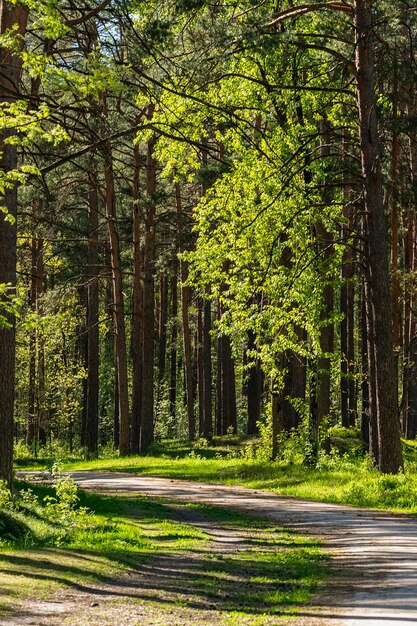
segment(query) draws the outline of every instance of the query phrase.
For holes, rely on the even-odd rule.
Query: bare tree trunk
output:
[[[220,356],[221,360],[221,413],[222,435],[230,433],[236,434],[237,430],[236,397],[235,374],[235,370],[231,347],[230,339],[227,335],[220,336],[221,348]]]
[[[187,267],[185,262],[182,258],[180,261],[180,276],[182,284],[181,291],[181,303],[183,336],[184,366],[185,377],[186,404],[188,423],[188,436],[191,441],[195,439],[195,424],[194,401],[193,385],[192,362],[192,358],[191,335],[189,323],[189,287],[185,286],[188,275]],[[175,183],[175,189],[178,224],[180,247],[180,252],[184,252],[184,247],[182,243],[181,229],[182,209],[182,202],[179,184]]]
[[[143,314],[143,293],[142,274],[143,252],[141,242],[142,226],[141,213],[139,204],[140,188],[139,190],[140,158],[139,147],[137,144],[134,149],[134,158],[133,203],[133,272],[132,317],[131,344],[132,374],[132,421],[131,452],[140,452],[140,441],[142,406],[143,346],[144,333]]]
[[[44,447],[47,442],[46,396],[45,365],[44,342],[43,332],[41,330],[38,334],[37,376],[38,392],[38,428],[39,444]],[[36,274],[37,310],[39,316],[43,316],[43,303],[42,299],[44,291],[45,278],[44,259],[44,242],[42,238],[38,238]]]
[[[105,201],[110,247],[110,255],[112,278],[115,330],[115,346],[117,370],[119,405],[119,447],[120,455],[125,457],[129,452],[129,415],[128,382],[125,322],[124,313],[124,301],[119,239],[117,227],[116,204],[111,146],[107,145],[105,152]]]
[[[146,176],[146,186],[147,198],[145,218],[144,249],[144,259],[143,326],[143,369],[141,433],[140,442],[140,450],[143,452],[148,450],[154,440],[154,365],[155,343],[155,292],[154,281],[155,259],[155,229],[156,207],[155,201],[156,185],[156,162],[154,156],[154,147],[155,139],[151,138],[148,142],[147,149]],[[151,119],[153,113],[153,107],[150,105],[148,115]]]
[[[171,423],[169,435],[172,436],[173,432],[174,421],[176,416],[177,381],[177,342],[178,328],[177,324],[178,306],[178,288],[177,267],[177,263],[175,263],[174,272],[171,281],[171,325],[170,354],[170,387],[169,391],[170,409]]]
[[[204,362],[203,349],[204,351],[203,342],[203,308],[204,304],[201,296],[198,300],[198,303],[196,348],[197,354],[197,378],[198,400],[198,413],[199,419],[198,423],[199,427],[199,437],[204,437],[204,423],[205,419],[204,412]]]
[[[207,440],[211,440],[213,432],[212,401],[212,353],[211,330],[212,326],[211,321],[211,303],[208,299],[204,302],[203,325],[203,361],[204,383],[204,422],[203,435]]]
[[[0,300],[0,315],[6,317],[7,325],[0,324],[0,430],[2,434],[0,438],[0,479],[5,480],[9,487],[12,488],[13,458],[13,423],[15,376],[15,320],[13,315],[4,315]],[[0,284],[8,285],[8,296],[14,296],[16,284],[16,258],[17,236],[16,224],[17,212],[17,188],[13,186],[5,189],[1,204],[5,207],[13,222],[5,221],[5,214],[0,214]],[[21,69],[21,58],[5,47],[0,47],[0,103],[9,103],[15,100],[19,92],[19,84]],[[0,34],[4,35],[8,30],[16,28],[15,32],[21,36],[21,40],[16,39],[16,45],[21,45],[26,29],[28,9],[0,0]],[[0,135],[0,168],[5,173],[15,170],[17,162],[16,146],[4,142],[14,131],[3,131]]]
[[[332,321],[328,321],[320,330],[320,341],[321,355],[318,361],[317,407],[319,426],[330,416],[331,406],[331,355],[334,350],[334,327]],[[326,271],[330,265],[334,253],[333,236],[320,220],[315,226],[318,248],[321,252],[323,259],[324,270]],[[333,287],[328,278],[324,280],[328,283],[324,286],[321,320],[325,321],[330,319],[334,310],[334,296]],[[324,159],[330,155],[330,125],[327,119],[323,118],[321,122],[321,140],[320,155]],[[332,198],[326,190],[324,193],[324,201],[331,203]],[[324,443],[327,452],[330,452],[330,443],[327,436]]]
[[[29,374],[28,397],[27,441],[27,445],[31,447],[34,443],[37,444],[37,431],[35,417],[36,387],[36,330],[31,330],[29,340]],[[30,309],[33,314],[36,311],[37,299],[37,283],[36,279],[37,263],[37,237],[33,236],[31,240],[31,271],[29,295],[29,299]]]
[[[222,338],[218,336],[217,341],[217,369],[216,373],[217,377],[216,384],[216,434],[219,436],[223,434],[225,429],[223,423],[223,408],[222,385],[222,376],[223,378],[222,367],[223,362],[222,355]],[[219,306],[219,316],[220,314],[220,304]]]
[[[398,415],[397,388],[391,324],[391,295],[389,271],[389,251],[387,229],[382,196],[382,182],[374,80],[374,65],[372,45],[372,0],[355,0],[355,7],[357,90],[357,99],[360,129],[360,141],[365,204],[365,235],[368,244],[367,269],[367,295],[368,334],[375,356],[376,377],[370,379],[370,385],[376,384],[376,408],[376,412],[378,428],[379,457],[378,462],[380,471],[386,473],[397,473],[403,464]]]
[[[99,256],[98,251],[99,241],[98,232],[99,226],[97,181],[95,175],[90,175],[89,179],[88,202],[88,279],[87,302],[87,396],[85,442],[87,451],[92,454],[97,454],[98,449],[99,401],[99,274]]]
[[[158,336],[159,340],[158,363],[158,370],[159,384],[160,386],[165,376],[166,359],[167,339],[168,304],[168,276],[164,273],[160,279],[160,296],[159,319],[159,329]]]
[[[356,410],[356,400],[354,376],[355,372],[355,352],[354,333],[355,329],[354,308],[354,288],[353,279],[354,275],[353,260],[353,249],[349,242],[354,227],[353,218],[353,211],[346,206],[343,213],[348,225],[343,225],[342,232],[342,242],[347,246],[344,252],[342,266],[342,281],[340,297],[340,310],[343,315],[340,330],[341,372],[341,405],[342,425],[346,427],[355,426]],[[345,193],[347,202],[349,196]]]
[[[407,438],[415,438],[417,434],[417,325],[414,311],[415,305],[415,299],[413,283],[406,288],[405,303],[405,320],[404,347],[405,365],[403,379],[403,407],[404,433]],[[412,129],[409,135],[409,150],[412,188],[414,192],[414,205],[410,208],[407,218],[407,229],[405,245],[405,271],[414,274],[417,268],[416,255],[417,228],[415,207],[417,203],[417,135]],[[410,119],[416,114],[416,96],[413,84],[410,90],[410,103],[408,112]]]
[[[398,351],[401,341],[400,321],[399,308],[400,292],[398,276],[398,183],[400,152],[399,134],[395,127],[398,123],[398,76],[397,59],[395,53],[394,65],[393,108],[392,115],[394,128],[392,136],[391,153],[391,176],[390,187],[387,198],[387,204],[391,203],[391,283],[392,317],[393,341],[394,348],[397,350],[395,362],[396,368],[398,370]]]

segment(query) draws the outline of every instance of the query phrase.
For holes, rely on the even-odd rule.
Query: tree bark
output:
[[[133,267],[132,312],[131,349],[132,371],[132,422],[131,451],[135,453],[140,451],[140,441],[142,410],[142,393],[144,328],[143,315],[143,278],[142,274],[143,252],[141,239],[142,233],[142,217],[139,203],[140,197],[140,159],[139,146],[135,144],[134,153],[134,174],[132,195],[133,205]]]
[[[205,420],[204,409],[204,394],[205,390],[204,385],[204,358],[203,335],[203,311],[204,303],[201,297],[198,300],[197,329],[196,345],[197,349],[197,378],[198,400],[198,431],[200,437],[204,437],[204,424]]]
[[[212,327],[211,316],[211,301],[207,298],[204,303],[203,322],[203,350],[204,384],[204,426],[203,435],[207,440],[211,440],[213,434],[212,383],[212,350],[211,331]]]
[[[146,176],[146,189],[147,197],[145,217],[144,248],[144,281],[143,304],[143,333],[142,407],[140,449],[143,453],[148,450],[154,440],[154,365],[155,343],[155,289],[154,282],[155,260],[155,229],[156,207],[155,197],[156,189],[156,162],[154,156],[154,150],[155,138],[152,137],[148,142],[147,147]],[[153,116],[153,107],[149,106],[148,118]]]
[[[37,431],[35,415],[36,389],[36,330],[31,330],[29,340],[29,375],[28,398],[27,436],[26,441],[28,446],[37,445]],[[37,263],[37,237],[34,235],[31,240],[31,272],[29,294],[29,304],[31,312],[35,314],[37,301],[37,283],[36,279]],[[34,215],[36,209],[34,205]]]
[[[45,365],[45,356],[43,330],[38,332],[37,343],[37,393],[38,391],[37,406],[38,434],[40,446],[45,446],[47,442],[46,394]],[[43,316],[43,303],[42,299],[44,291],[45,279],[44,256],[44,242],[42,238],[38,238],[36,272],[37,311],[39,317]]]
[[[181,307],[183,335],[184,366],[186,399],[186,405],[188,424],[188,434],[190,441],[195,440],[195,422],[194,401],[193,380],[191,335],[189,321],[189,287],[185,285],[188,275],[186,263],[183,259],[180,259],[180,277],[182,285],[181,290]],[[178,226],[178,232],[180,244],[180,252],[184,252],[184,246],[182,242],[182,229],[181,225],[182,215],[182,202],[179,184],[175,183],[175,188]]]
[[[174,272],[171,279],[171,325],[170,352],[170,387],[169,392],[170,418],[169,436],[173,436],[176,414],[177,382],[177,372],[178,368],[177,359],[177,346],[178,324],[177,320],[178,310],[178,287],[177,266],[177,262],[174,263]]]
[[[119,451],[121,456],[126,456],[129,452],[129,414],[128,381],[125,320],[124,313],[124,302],[122,272],[121,266],[119,238],[117,227],[116,202],[114,182],[114,176],[111,147],[107,141],[104,151],[105,179],[105,201],[110,250],[110,256],[112,279],[114,315],[115,347],[116,356],[119,403]]]
[[[404,357],[405,364],[403,376],[403,425],[404,433],[407,438],[415,438],[417,434],[417,325],[414,311],[415,305],[415,297],[413,285],[413,281],[410,280],[410,284],[406,286],[404,313],[405,320],[404,333]],[[405,258],[405,272],[412,276],[417,270],[416,254],[416,247],[417,227],[416,216],[417,196],[417,137],[415,131],[411,129],[409,135],[409,154],[414,204],[410,207],[407,217],[407,227],[404,246]],[[410,120],[417,114],[415,86],[410,87],[408,113]]]
[[[0,324],[0,430],[2,434],[0,438],[0,479],[5,480],[9,487],[12,488],[13,460],[13,422],[15,379],[15,319],[13,315],[5,315],[8,325]],[[17,208],[17,192],[16,185],[5,189],[1,204],[5,207],[13,223],[6,221],[4,214],[0,214],[0,283],[8,286],[8,296],[13,296],[16,288]],[[18,95],[22,61],[11,49],[0,47],[0,103],[12,103]],[[16,32],[22,39],[16,41],[19,47],[26,31],[28,12],[26,8],[0,0],[0,35],[4,35],[9,29],[16,28]],[[16,168],[17,162],[16,146],[4,142],[13,132],[4,130],[0,136],[0,169],[6,174]],[[4,316],[0,299],[0,315]]]
[[[371,407],[376,413],[378,432],[379,458],[378,463],[380,471],[384,473],[397,473],[403,465],[398,414],[397,387],[393,347],[391,319],[391,294],[389,270],[389,252],[387,227],[383,204],[381,167],[374,79],[374,64],[372,44],[372,0],[355,0],[357,92],[357,101],[359,117],[359,129],[365,208],[365,217],[364,221],[368,255],[366,260],[368,335],[375,354],[375,377],[370,377],[370,385],[376,385],[375,392],[376,407]]]
[[[87,301],[87,396],[85,442],[88,453],[96,456],[98,449],[99,405],[99,249],[99,238],[98,234],[99,224],[97,180],[92,173],[89,177],[88,202],[88,276]]]

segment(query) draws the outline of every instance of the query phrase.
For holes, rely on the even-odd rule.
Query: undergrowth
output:
[[[270,490],[283,495],[377,509],[417,513],[417,442],[409,441],[403,442],[405,458],[405,472],[394,476],[383,476],[374,468],[367,455],[363,453],[358,430],[337,427],[330,429],[332,449],[330,454],[321,453],[315,467],[304,464],[304,442],[302,437],[291,436],[282,438],[278,457],[274,462],[269,459],[269,450],[265,442],[267,434],[263,433],[263,438],[228,436],[215,439],[211,442],[201,438],[193,444],[183,441],[156,442],[148,454],[135,457],[118,458],[113,455],[95,460],[69,459],[63,464],[66,470],[83,469],[109,471],[121,471],[165,477],[235,485]],[[32,468],[47,468],[49,465],[33,464]]]

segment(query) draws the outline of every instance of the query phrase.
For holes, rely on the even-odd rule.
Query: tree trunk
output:
[[[170,387],[169,391],[170,419],[169,436],[173,436],[176,413],[177,383],[177,371],[178,367],[177,360],[177,343],[178,327],[177,323],[178,307],[178,288],[177,263],[175,263],[174,272],[171,281],[171,325],[170,352]]]
[[[369,380],[371,385],[376,384],[375,394],[376,404],[376,413],[378,429],[379,458],[378,463],[380,471],[384,473],[397,473],[403,465],[398,414],[397,389],[397,379],[394,360],[391,321],[391,295],[389,269],[389,251],[387,229],[382,196],[382,182],[374,78],[374,65],[372,45],[372,0],[356,0],[355,5],[357,90],[357,101],[359,114],[361,159],[364,189],[365,211],[364,226],[368,246],[367,267],[367,297],[368,333],[375,355],[376,377]]]
[[[140,442],[142,407],[143,349],[144,332],[143,313],[143,280],[142,273],[143,253],[141,241],[142,227],[141,213],[139,204],[140,188],[140,157],[139,148],[137,144],[134,149],[134,159],[133,202],[133,277],[131,348],[132,370],[132,424],[131,451],[135,453],[140,452]]]
[[[183,334],[184,368],[186,397],[186,405],[188,424],[188,434],[190,441],[195,440],[195,423],[194,400],[193,384],[192,361],[191,333],[189,323],[189,288],[185,284],[188,277],[188,272],[185,260],[180,259],[180,276],[182,285],[181,290],[181,306]],[[182,202],[179,184],[176,182],[175,187],[177,214],[179,239],[180,241],[180,252],[184,252],[184,247],[182,241],[182,227],[181,223],[182,217]]]
[[[38,396],[38,428],[39,444],[44,447],[47,442],[46,395],[45,366],[44,340],[43,331],[38,332],[37,358],[37,374]],[[39,318],[43,315],[43,303],[42,299],[44,291],[45,280],[44,269],[44,242],[42,238],[38,238],[36,274],[37,310]]]
[[[415,438],[417,434],[417,325],[414,310],[415,306],[414,283],[410,279],[410,284],[406,286],[405,303],[404,357],[405,365],[403,377],[403,409],[404,433],[407,438]],[[409,135],[409,148],[411,177],[414,205],[410,208],[407,218],[407,228],[404,247],[405,251],[405,271],[412,276],[417,270],[416,255],[416,246],[417,228],[416,219],[417,193],[417,137],[415,131],[411,129]],[[414,85],[411,86],[409,97],[410,103],[408,111],[410,119],[417,114],[416,97]]]
[[[155,342],[155,291],[154,282],[155,260],[155,229],[156,207],[155,201],[156,185],[156,162],[153,154],[154,150],[155,139],[151,138],[148,142],[147,149],[146,176],[146,190],[147,196],[145,220],[144,247],[144,270],[143,315],[143,370],[141,431],[140,444],[140,449],[143,453],[148,450],[154,440],[154,364]],[[153,107],[149,106],[148,118],[153,116]]]
[[[235,370],[231,347],[230,339],[227,335],[220,336],[221,348],[220,356],[221,360],[221,426],[221,434],[223,435],[231,433],[236,434],[237,430],[236,396],[235,375]]]
[[[159,341],[158,360],[158,372],[159,386],[161,385],[165,375],[167,341],[168,302],[168,276],[164,273],[160,279],[160,296],[159,319],[159,326],[158,337]]]
[[[197,378],[198,400],[198,429],[200,438],[204,436],[204,423],[205,419],[204,412],[204,358],[203,335],[203,309],[204,303],[201,297],[198,300],[197,329],[196,345],[197,351]]]
[[[13,314],[4,315],[0,300],[0,316],[6,317],[7,325],[0,323],[0,430],[2,434],[0,438],[0,476],[12,489],[13,457],[13,422],[15,379],[15,319]],[[16,185],[5,189],[1,204],[5,207],[13,222],[5,220],[5,215],[0,212],[0,284],[9,286],[7,295],[12,297],[15,293],[16,281],[16,258],[17,236],[16,222],[17,214],[17,192]],[[15,101],[18,95],[22,60],[9,49],[0,47],[0,103],[9,103]],[[0,0],[0,34],[3,35],[10,29],[16,28],[16,32],[22,39],[16,40],[20,46],[26,30],[28,9]],[[4,142],[14,132],[5,130],[0,135],[0,169],[6,174],[16,168],[17,160],[16,146]]]
[[[218,436],[222,435],[224,430],[223,423],[223,413],[222,390],[222,361],[223,363],[222,355],[222,338],[218,336],[217,341],[217,363],[216,374],[217,378],[216,383],[216,433]],[[219,317],[220,315],[220,304],[219,306]]]
[[[353,280],[354,274],[353,259],[353,246],[348,242],[352,234],[354,225],[353,220],[353,211],[345,207],[344,214],[347,224],[342,227],[342,242],[347,246],[344,252],[342,264],[342,282],[340,296],[340,310],[343,316],[340,327],[341,376],[341,405],[342,425],[345,427],[354,426],[356,415],[356,404],[355,383],[354,379],[355,371],[355,352],[354,333],[355,329],[354,308],[354,285]]]
[[[98,236],[99,222],[97,181],[95,175],[90,175],[89,179],[88,202],[88,278],[87,301],[87,396],[85,442],[88,453],[96,455],[98,450],[99,402],[99,256],[98,252],[99,240]]]
[[[29,340],[29,375],[28,398],[27,436],[26,440],[29,447],[37,443],[37,432],[35,416],[36,388],[36,330],[31,330]],[[37,303],[37,283],[36,279],[37,265],[37,237],[33,236],[31,240],[31,271],[29,295],[29,303],[31,312],[35,314]],[[34,206],[34,215],[36,210]]]
[[[203,435],[207,440],[211,440],[213,432],[212,401],[212,353],[211,330],[212,326],[211,321],[211,302],[207,298],[204,303],[203,322],[203,360],[204,382],[204,424]]]
[[[116,357],[119,401],[119,450],[121,457],[129,454],[129,415],[128,382],[125,323],[124,312],[124,301],[119,239],[117,227],[116,204],[111,146],[107,146],[105,153],[105,203],[110,246],[110,255],[112,279],[114,314],[115,347]]]

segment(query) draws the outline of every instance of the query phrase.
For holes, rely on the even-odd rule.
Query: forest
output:
[[[417,204],[417,12],[412,0],[330,0],[307,2],[256,0],[0,0],[0,195],[0,476],[11,486],[14,447],[35,456],[54,446],[91,459],[117,448],[121,457],[148,452],[160,440],[205,440],[235,434],[262,437],[272,463],[286,441],[299,441],[309,467],[330,450],[329,428],[359,429],[363,447],[382,474],[398,474],[404,467],[401,439],[414,440],[417,434],[416,208]]]

